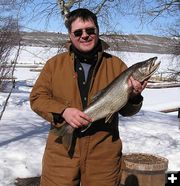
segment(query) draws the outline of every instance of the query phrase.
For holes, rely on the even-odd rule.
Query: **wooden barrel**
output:
[[[120,182],[120,186],[165,186],[165,171],[167,170],[168,166],[168,160],[165,158],[156,155],[143,153],[129,153],[131,154],[127,154],[123,155],[122,161]]]

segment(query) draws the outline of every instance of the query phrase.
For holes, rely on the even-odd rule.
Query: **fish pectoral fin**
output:
[[[92,124],[93,123],[89,123],[88,126],[84,127],[82,127],[81,132],[85,132]]]
[[[74,128],[67,124],[63,125],[60,129],[53,129],[58,136],[58,137],[66,150],[69,151],[71,147],[73,139],[73,136]]]
[[[108,122],[109,124],[112,120],[113,116],[114,113],[110,113],[106,116],[105,121],[106,124]]]

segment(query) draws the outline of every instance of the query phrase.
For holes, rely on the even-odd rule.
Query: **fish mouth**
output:
[[[161,62],[160,61],[156,63],[156,62],[158,58],[156,57],[152,58],[151,58],[149,67],[148,72],[149,70],[149,76],[148,74],[149,78],[159,67]]]

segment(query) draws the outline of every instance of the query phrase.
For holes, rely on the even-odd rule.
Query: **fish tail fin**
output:
[[[60,129],[56,129],[55,133],[58,135],[58,140],[59,142],[59,138],[61,142],[67,151],[69,151],[72,145],[73,140],[73,136],[74,128],[67,124],[63,125]]]

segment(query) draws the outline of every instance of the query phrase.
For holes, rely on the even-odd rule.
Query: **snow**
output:
[[[143,98],[144,96],[143,108],[144,110],[159,111],[167,109],[175,108],[179,108],[180,106],[180,88],[162,88],[160,89],[146,89],[142,92]]]
[[[19,59],[18,64],[23,64],[24,67],[18,67],[15,72],[16,82],[16,86],[9,100],[9,102],[0,124],[0,186],[13,186],[16,178],[19,177],[23,178],[24,177],[39,176],[41,173],[41,163],[49,128],[49,124],[31,110],[29,103],[29,94],[35,80],[38,76],[39,72],[31,71],[31,67],[27,66],[42,63],[55,54],[56,54],[57,50],[52,48],[52,52],[47,52],[47,49],[43,50],[39,47],[28,47],[23,50]],[[177,112],[166,114],[158,111],[165,109],[180,107],[180,88],[168,88],[164,89],[145,89],[143,93],[144,99],[144,104],[140,112],[131,117],[124,117],[120,116],[119,121],[119,128],[120,134],[123,144],[123,153],[139,152],[144,153],[149,153],[159,155],[169,160],[169,165],[168,170],[175,171],[180,170],[180,129],[178,128],[180,124],[180,120],[177,116]],[[121,57],[126,62],[128,66],[136,62],[141,61],[150,57],[158,56],[162,61],[160,70],[167,70],[169,64],[179,59],[168,55],[138,53],[116,52],[112,52],[112,53]],[[7,96],[6,92],[0,92],[0,107],[1,109]]]

